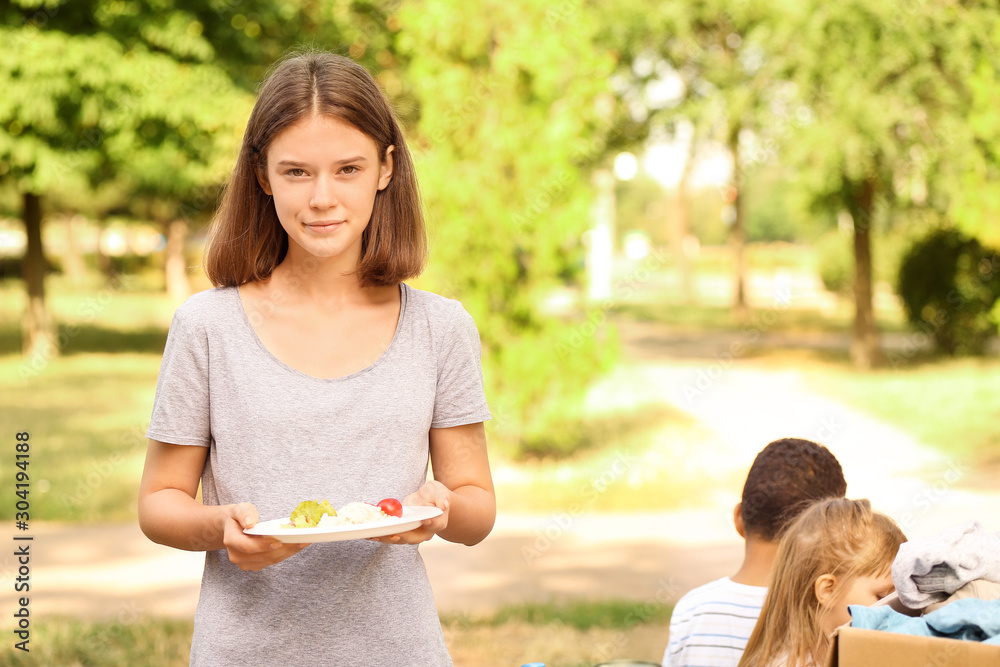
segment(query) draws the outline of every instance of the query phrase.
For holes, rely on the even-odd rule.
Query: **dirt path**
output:
[[[893,516],[910,537],[932,534],[949,525],[976,518],[993,530],[1000,530],[1000,494],[971,491],[966,486],[974,471],[966,460],[951,458],[933,450],[897,428],[814,392],[808,385],[808,369],[774,369],[730,354],[733,342],[741,340],[737,333],[709,335],[698,356],[696,337],[670,335],[649,327],[622,327],[622,339],[630,361],[590,393],[593,405],[636,405],[665,402],[690,415],[715,434],[713,445],[691,455],[684,465],[723,474],[728,470],[744,473],[761,447],[776,438],[792,436],[813,439],[831,448],[843,467],[850,497],[871,499],[874,507]],[[827,347],[810,337],[801,337],[795,345],[806,348]],[[729,498],[714,498],[717,507],[723,511],[732,506]],[[888,337],[882,342],[886,348],[901,344],[899,337]],[[782,338],[780,348],[787,348],[790,343]]]

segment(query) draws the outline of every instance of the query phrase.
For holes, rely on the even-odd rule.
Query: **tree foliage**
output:
[[[241,130],[240,118],[248,113],[250,99],[212,59],[211,49],[200,34],[200,23],[180,8],[144,16],[145,29],[133,32],[130,26],[112,21],[113,9],[127,14],[128,3],[52,3],[29,10],[36,2],[25,0],[22,5],[6,11],[0,39],[14,46],[0,65],[0,83],[7,92],[0,110],[0,176],[19,190],[47,194],[57,191],[82,193],[122,178],[124,190],[142,188],[182,199],[196,188],[225,180]]]
[[[581,268],[581,237],[589,225],[589,180],[584,167],[605,157],[611,120],[606,78],[615,63],[610,52],[594,48],[595,15],[581,5],[553,7],[529,1],[476,3],[434,1],[403,4],[399,14],[402,31],[398,43],[418,118],[412,129],[431,236],[431,259],[424,281],[429,288],[461,299],[477,321],[484,345],[486,379],[490,388],[499,434],[524,450],[547,451],[563,449],[557,420],[566,418],[601,362],[603,345],[593,324],[600,312],[569,323],[540,313],[543,300],[552,289],[576,281]]]

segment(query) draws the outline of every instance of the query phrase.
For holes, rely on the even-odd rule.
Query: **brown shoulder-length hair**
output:
[[[827,610],[821,607],[815,592],[815,581],[824,574],[835,575],[837,593],[849,588],[857,577],[876,575],[889,571],[899,547],[906,539],[898,525],[889,517],[873,510],[868,499],[831,498],[813,502],[782,533],[769,581],[768,591],[757,622],[737,667],[767,667],[782,663],[787,667],[805,667],[811,664],[822,664],[829,644],[823,628]]]
[[[388,148],[393,145],[393,175],[387,187],[376,193],[370,222],[363,233],[361,254],[356,273],[362,286],[390,286],[421,274],[427,245],[414,166],[392,106],[369,72],[351,59],[328,52],[307,52],[290,55],[277,63],[262,84],[247,126],[236,166],[223,195],[210,232],[205,257],[205,271],[214,286],[235,286],[269,277],[288,252],[288,238],[277,217],[273,200],[261,187],[258,177],[266,177],[268,147],[277,135],[292,124],[316,114],[332,116],[352,125],[375,141],[380,159],[385,161]]]

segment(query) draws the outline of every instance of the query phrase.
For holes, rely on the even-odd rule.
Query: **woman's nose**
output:
[[[334,184],[331,179],[327,178],[321,176],[315,180],[310,203],[311,207],[317,209],[327,209],[336,206],[337,200]]]

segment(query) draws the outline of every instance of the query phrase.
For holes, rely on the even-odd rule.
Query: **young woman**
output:
[[[192,296],[178,309],[171,323],[148,433],[149,443],[139,497],[139,521],[153,541],[182,549],[207,551],[191,653],[191,665],[250,665],[272,660],[289,665],[446,665],[450,663],[418,544],[435,536],[473,546],[492,530],[496,508],[483,424],[490,416],[483,391],[478,332],[461,304],[404,284],[422,270],[426,244],[413,165],[392,107],[368,72],[349,59],[328,53],[306,53],[281,61],[263,84],[248,124],[238,160],[215,221],[204,261],[215,288]],[[260,520],[287,516],[300,500],[328,498],[335,507],[354,501],[374,502],[387,497],[401,498],[404,505],[435,505],[444,513],[411,531],[383,538],[293,546],[242,532]],[[434,478],[427,482],[428,459]]]
[[[795,519],[782,535],[764,604],[738,667],[814,667],[824,663],[832,631],[850,620],[848,605],[870,605],[894,591],[891,575],[891,566],[899,547],[907,539],[891,518],[871,510],[869,501],[832,498],[815,502]]]

